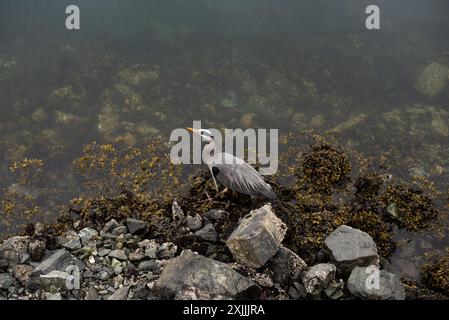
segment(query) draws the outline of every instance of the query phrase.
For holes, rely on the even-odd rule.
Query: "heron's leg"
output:
[[[229,191],[230,190],[226,187],[225,186],[224,190],[223,190],[215,196],[215,198],[223,196],[223,195]]]

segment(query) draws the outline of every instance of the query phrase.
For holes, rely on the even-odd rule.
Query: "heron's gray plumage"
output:
[[[211,132],[205,129],[191,128],[186,128],[190,131],[201,136],[203,140],[208,142],[203,149],[203,160],[208,166],[213,178],[217,191],[218,189],[217,180],[223,185],[233,191],[255,196],[263,196],[273,200],[277,199],[276,195],[269,184],[266,183],[258,171],[241,159],[230,154],[226,153],[214,153],[215,149],[214,138]]]
[[[227,187],[231,190],[254,196],[263,196],[272,199],[277,199],[276,195],[269,184],[267,184],[257,170],[255,170],[252,166],[240,159],[230,154],[224,153],[219,153],[214,157],[214,161],[208,165],[210,166],[211,172],[218,181],[226,187]]]

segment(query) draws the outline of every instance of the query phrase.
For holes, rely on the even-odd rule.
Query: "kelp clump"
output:
[[[422,267],[422,271],[421,274],[423,282],[432,289],[439,292],[449,296],[449,253],[444,256],[439,258],[433,262],[426,264]]]
[[[436,218],[438,214],[438,212],[433,203],[432,199],[422,193],[423,191],[401,186],[390,186],[382,197],[380,201],[388,215],[389,219],[392,219],[400,227],[410,231],[416,231],[427,227],[430,221]]]
[[[311,146],[302,159],[299,172],[296,173],[300,180],[298,183],[311,192],[323,195],[330,195],[335,192],[343,189],[346,184],[350,181],[349,177],[352,167],[350,162],[346,153],[328,144],[324,143]]]

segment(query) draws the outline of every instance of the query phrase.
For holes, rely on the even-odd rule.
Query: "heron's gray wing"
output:
[[[218,181],[225,186],[232,190],[254,196],[264,196],[271,199],[276,199],[276,195],[269,184],[265,182],[260,174],[250,165],[242,161],[238,161],[238,163],[231,164],[223,163],[216,163],[212,164],[212,172]]]

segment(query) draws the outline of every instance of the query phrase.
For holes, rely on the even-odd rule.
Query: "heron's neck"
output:
[[[207,165],[211,165],[213,162],[215,154],[214,153],[215,145],[214,141],[212,141],[205,145],[205,146],[203,150],[203,160]]]

